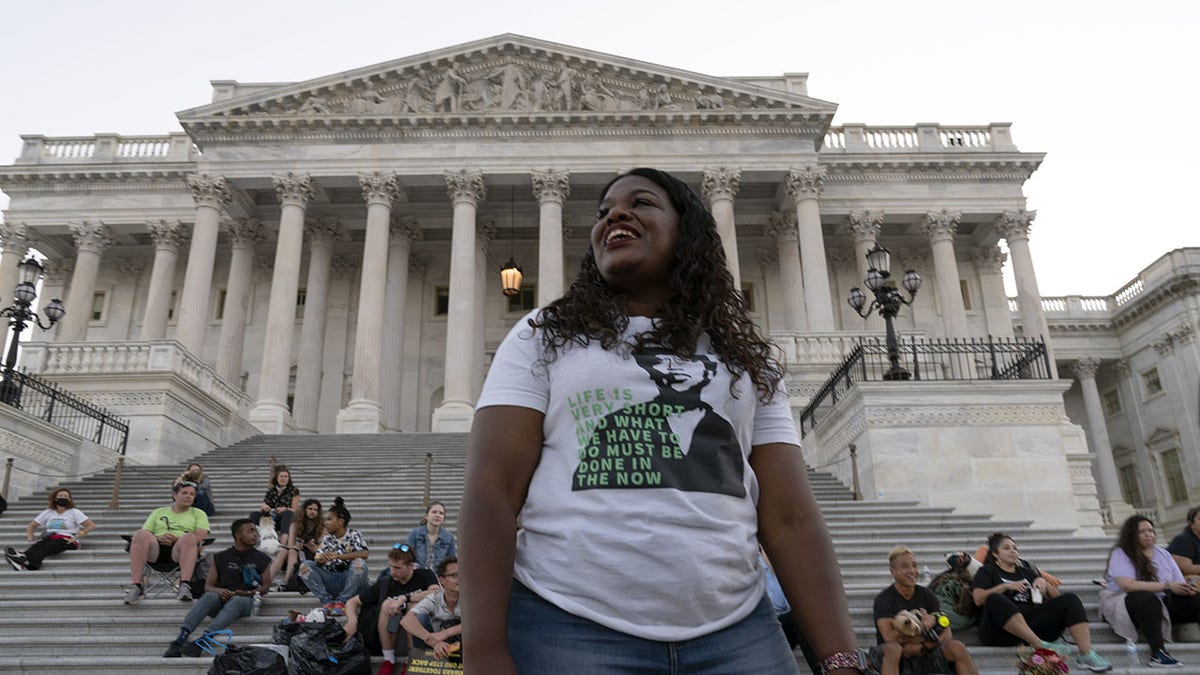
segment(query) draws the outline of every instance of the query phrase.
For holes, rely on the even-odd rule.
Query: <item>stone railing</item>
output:
[[[82,137],[48,137],[40,135],[22,135],[23,149],[15,164],[42,164],[184,162],[193,161],[199,157],[199,152],[185,132],[158,136],[122,136],[115,134],[100,134]]]
[[[984,126],[970,126],[952,127],[935,124],[920,124],[908,127],[849,124],[831,128],[826,134],[821,152],[826,153],[923,153],[992,152],[1016,152],[1017,148],[1011,140],[1010,125],[1005,122]]]
[[[30,343],[23,346],[24,354],[22,360],[27,371],[51,378],[60,375],[128,375],[150,373],[169,373],[173,374],[231,410],[244,409],[249,403],[248,397],[239,389],[218,376],[213,366],[201,361],[173,340],[140,342],[90,342]]]

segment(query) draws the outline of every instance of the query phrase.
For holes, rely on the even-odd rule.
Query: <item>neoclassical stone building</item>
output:
[[[874,127],[833,121],[836,104],[809,96],[804,75],[714,77],[514,35],[504,35],[301,83],[213,82],[213,102],[177,113],[182,130],[157,137],[25,137],[22,155],[0,171],[0,186],[12,199],[1,230],[0,291],[12,289],[16,263],[30,246],[48,258],[42,297],[63,296],[68,315],[54,331],[25,338],[24,366],[131,420],[130,456],[141,461],[175,460],[251,434],[466,430],[490,356],[518,316],[561,295],[584,253],[600,187],[620,171],[643,164],[663,168],[691,182],[712,207],[736,279],[740,279],[755,319],[783,348],[796,409],[800,410],[861,336],[879,336],[882,322],[862,319],[842,300],[866,273],[865,251],[877,240],[893,252],[893,268],[918,270],[926,282],[915,304],[901,313],[897,329],[910,338],[1051,337],[1053,359],[1078,361],[1081,374],[1097,364],[1088,339],[1062,353],[1058,339],[1065,330],[1040,296],[1028,245],[1032,221],[1021,189],[1044,155],[1017,150],[1007,125]],[[1089,452],[1082,431],[1062,413],[1067,381],[1042,382],[1032,414],[1003,417],[1053,446],[1058,506],[1086,514],[1071,521],[1089,528],[1122,499],[1112,452]],[[1089,430],[1104,423],[1094,405],[1095,377],[1083,376],[1083,396],[1068,394],[1065,410]],[[1180,470],[1197,482],[1195,423],[1180,437]],[[502,295],[498,270],[511,257],[526,273],[518,295]],[[1029,391],[1001,387],[982,394],[978,406],[1019,406]],[[1007,256],[1019,292],[1011,308],[1000,275]],[[815,442],[816,458],[835,462],[844,449]],[[1144,447],[1115,433],[1119,457]],[[1101,375],[1100,404],[1108,400],[1108,375]],[[1122,349],[1112,347],[1100,357],[1116,362]],[[949,416],[944,427],[977,418]]]

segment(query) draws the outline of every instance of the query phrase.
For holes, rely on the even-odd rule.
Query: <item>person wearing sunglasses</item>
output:
[[[408,637],[401,633],[401,619],[407,611],[439,588],[437,578],[432,570],[417,568],[414,550],[406,543],[395,543],[388,554],[389,573],[382,576],[362,592],[348,600],[345,606],[347,621],[344,627],[348,640],[357,632],[363,636],[364,644],[372,654],[381,654],[384,659],[379,674],[391,675],[398,653],[402,661],[408,654]]]

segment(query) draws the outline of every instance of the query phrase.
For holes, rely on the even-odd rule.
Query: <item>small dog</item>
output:
[[[914,611],[906,610],[900,610],[893,618],[893,626],[903,635],[910,637],[915,637],[921,634],[923,627],[920,615]]]

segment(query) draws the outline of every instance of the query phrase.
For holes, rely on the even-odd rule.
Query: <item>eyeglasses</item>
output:
[[[458,576],[458,572],[454,572],[452,573],[448,573],[440,575],[441,576],[445,578],[452,578],[456,579]]]
[[[197,488],[198,484],[194,482],[188,481],[181,481],[179,485],[182,487],[186,487]]]
[[[412,549],[405,543],[394,543],[392,547],[394,550],[398,550],[404,552],[408,552]]]

